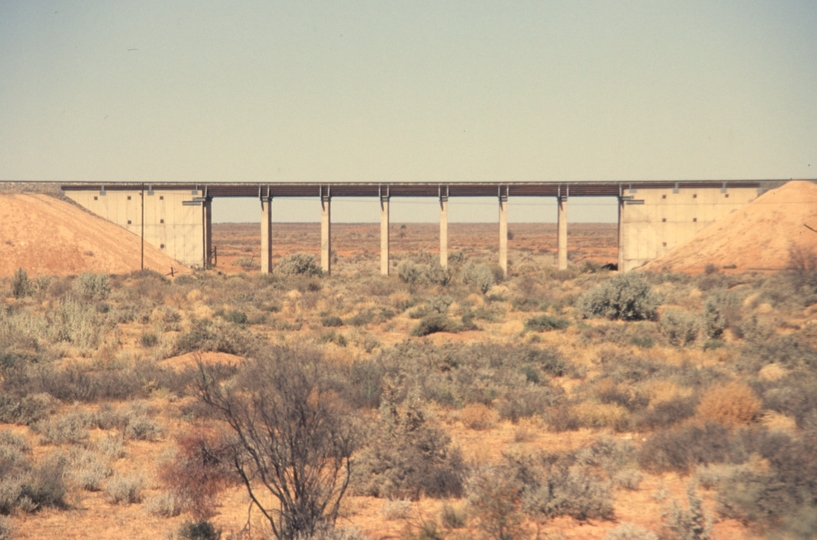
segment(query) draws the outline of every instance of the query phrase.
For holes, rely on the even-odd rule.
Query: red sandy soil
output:
[[[69,203],[43,194],[2,194],[0,198],[0,276],[10,276],[19,268],[23,268],[31,277],[39,275],[76,275],[83,272],[122,274],[141,269],[141,240],[138,236],[111,222],[92,215]],[[187,268],[149,244],[145,244],[145,268],[167,274],[172,266],[175,272],[190,272]]]
[[[674,248],[662,256],[644,265],[641,269],[649,271],[674,271],[694,274],[704,272],[707,265],[711,264],[720,270],[725,268],[734,272],[759,271],[778,271],[789,266],[791,249],[814,253],[817,249],[817,234],[806,226],[817,229],[817,184],[805,181],[792,181],[779,188],[766,192],[754,201],[704,228],[691,240]]]

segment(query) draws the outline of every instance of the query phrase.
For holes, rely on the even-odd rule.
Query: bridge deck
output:
[[[647,181],[516,182],[461,182],[439,183],[402,182],[366,183],[331,182],[321,183],[121,183],[86,182],[61,184],[62,191],[83,191],[92,190],[131,191],[146,188],[154,190],[204,190],[208,197],[256,197],[260,196],[285,197],[304,197],[326,195],[334,197],[377,197],[383,195],[398,197],[436,197],[443,194],[452,197],[479,197],[504,195],[515,196],[620,196],[624,190],[655,188],[714,188],[718,187],[739,188],[756,188],[768,184],[784,182],[788,180],[726,180],[670,181],[651,180]]]

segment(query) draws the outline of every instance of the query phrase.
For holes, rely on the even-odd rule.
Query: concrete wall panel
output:
[[[754,200],[758,195],[757,188],[733,188],[707,187],[703,188],[643,188],[635,190],[624,190],[625,203],[621,206],[620,223],[620,244],[619,266],[622,271],[630,271],[662,255],[674,247],[689,240],[709,224]]]
[[[185,265],[193,267],[201,267],[204,259],[203,215],[201,205],[185,206],[182,203],[204,195],[200,190],[194,194],[191,190],[154,190],[152,195],[146,189],[144,197],[145,242],[163,251],[169,256]],[[128,230],[138,236],[142,236],[142,194],[140,190],[127,191],[107,190],[104,195],[99,191],[67,191],[66,195],[77,203],[91,212]]]

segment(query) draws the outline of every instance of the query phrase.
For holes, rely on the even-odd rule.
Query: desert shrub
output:
[[[802,429],[806,427],[807,421],[817,410],[817,377],[813,375],[807,375],[796,372],[776,381],[765,382],[757,387],[762,394],[764,408],[795,418],[798,427]]]
[[[82,489],[89,491],[97,491],[101,490],[103,481],[114,473],[113,472],[107,460],[102,458],[96,453],[83,449],[78,449],[71,453],[70,462],[68,469],[68,477],[72,483]]]
[[[606,533],[603,540],[658,540],[658,536],[654,533],[642,527],[626,522],[620,524]]]
[[[0,514],[8,514],[16,510],[31,513],[45,507],[65,508],[67,505],[65,499],[67,490],[63,480],[65,471],[66,461],[63,456],[53,454],[46,457],[37,466],[33,466],[19,453],[10,453],[3,450],[0,454]]]
[[[193,522],[185,522],[181,527],[179,531],[179,538],[185,540],[220,540],[222,536],[222,531],[216,528],[211,522],[204,520]]]
[[[697,340],[701,325],[699,319],[694,315],[681,310],[671,309],[662,313],[659,325],[660,333],[666,337],[670,344],[682,347],[692,344]]]
[[[189,352],[204,351],[221,352],[243,356],[251,355],[257,349],[257,339],[253,334],[241,328],[218,319],[197,321],[193,326],[190,331],[179,335],[174,346],[174,354],[183,354]]]
[[[639,456],[639,464],[643,469],[654,472],[662,472],[673,471],[686,474],[700,464],[719,463],[725,462],[729,456],[730,446],[729,429],[719,423],[709,422],[702,426],[690,425],[666,431],[661,431],[654,434],[643,444]]]
[[[404,260],[397,267],[398,278],[405,283],[410,284],[417,284],[422,278],[422,268],[415,263],[409,260]]]
[[[114,434],[109,434],[102,438],[97,443],[97,450],[104,455],[112,459],[118,459],[124,457],[125,453],[124,448],[124,436],[120,433],[112,433]]]
[[[167,485],[177,504],[183,508],[189,510],[197,519],[205,519],[214,516],[218,495],[236,480],[228,466],[229,453],[223,441],[212,435],[200,434],[192,434],[180,438],[177,443],[177,452],[174,458],[161,467],[160,476]]]
[[[184,509],[182,503],[174,492],[170,491],[165,491],[147,499],[146,504],[147,511],[153,515],[161,517],[174,517],[179,515]]]
[[[361,327],[366,325],[370,323],[374,318],[375,314],[370,310],[364,310],[353,316],[349,318],[347,322],[351,325],[357,327]]]
[[[750,422],[756,418],[760,412],[762,403],[751,388],[744,383],[736,382],[732,382],[712,387],[703,395],[698,406],[698,414],[704,419],[730,425],[744,424]]]
[[[424,317],[411,331],[411,335],[420,337],[440,332],[455,333],[459,332],[461,328],[460,324],[441,313],[434,313]]]
[[[112,504],[121,504],[126,505],[141,502],[144,483],[143,478],[135,475],[131,476],[125,476],[117,475],[110,479],[107,484],[105,492],[106,500]]]
[[[452,276],[451,270],[447,267],[443,267],[438,261],[434,261],[424,269],[423,276],[425,281],[431,284],[436,285],[446,286],[451,282]]]
[[[815,370],[817,366],[817,348],[795,334],[776,337],[768,341],[752,342],[746,344],[741,352],[740,367],[747,371],[757,371],[764,366],[771,363],[778,363],[789,369]]]
[[[481,403],[470,403],[463,408],[459,413],[459,417],[464,426],[470,429],[479,430],[483,430],[492,427],[495,423],[496,412],[491,408]]]
[[[321,322],[322,326],[327,327],[338,327],[343,326],[343,322],[341,318],[337,316],[326,316],[321,318]]]
[[[275,268],[275,272],[288,276],[300,275],[310,277],[318,276],[322,275],[322,271],[314,257],[305,254],[295,253],[281,258]]]
[[[624,469],[614,474],[613,479],[613,483],[618,487],[629,490],[637,490],[643,477],[642,473],[635,469]]]
[[[111,285],[109,277],[105,274],[81,273],[74,281],[72,285],[73,292],[86,301],[101,301],[106,299],[111,292]]]
[[[675,538],[679,540],[710,540],[712,532],[712,522],[704,512],[701,499],[697,492],[697,486],[696,482],[690,482],[687,487],[687,509],[675,501],[671,505],[666,515],[665,529]]]
[[[561,329],[567,328],[569,326],[569,322],[565,319],[546,315],[542,315],[530,319],[525,322],[526,329],[539,332]]]
[[[244,325],[248,323],[248,317],[246,313],[242,311],[238,310],[230,310],[223,314],[223,319],[234,324]]]
[[[152,332],[144,332],[140,338],[140,343],[143,347],[148,348],[156,346],[159,342],[159,338],[156,333]]]
[[[515,477],[514,472],[507,466],[488,466],[475,471],[469,478],[466,489],[469,504],[472,508],[477,521],[478,526],[488,538],[499,540],[509,540],[522,537],[524,533],[523,523],[524,515],[520,510],[524,484]]]
[[[51,417],[37,422],[31,425],[31,429],[39,434],[39,442],[47,444],[61,445],[67,443],[72,443],[76,444],[84,441],[89,438],[89,433],[88,429],[92,420],[89,414],[81,412],[70,412],[63,415],[55,417]]]
[[[12,522],[10,519],[0,515],[0,540],[11,540],[14,536],[14,532],[15,530]]]
[[[125,429],[125,435],[131,439],[136,440],[157,441],[161,436],[163,430],[160,424],[146,415],[142,414],[137,414],[128,417]]]
[[[628,428],[629,414],[626,408],[614,403],[599,403],[591,401],[585,401],[572,406],[572,412],[580,426],[594,428],[602,428],[607,427],[619,431],[623,431]]]
[[[692,397],[679,397],[658,403],[638,413],[634,418],[634,424],[636,428],[652,430],[667,427],[692,417],[695,413],[696,409],[696,400]]]
[[[737,294],[726,291],[717,291],[708,297],[705,304],[703,322],[705,334],[712,339],[716,339],[720,338],[725,330],[736,326],[741,321],[741,299]]]
[[[787,267],[787,275],[789,279],[796,288],[806,293],[807,296],[817,293],[817,252],[792,245],[789,252],[789,263]]]
[[[58,403],[54,397],[46,393],[35,393],[26,395],[20,398],[16,397],[10,393],[0,393],[0,422],[26,425],[30,425],[43,419],[55,411]]]
[[[301,348],[297,349],[267,346],[256,359],[245,362],[235,379],[224,385],[208,374],[206,366],[199,364],[200,375],[197,381],[201,401],[222,419],[228,432],[224,461],[239,478],[275,536],[280,539],[292,539],[298,534],[311,535],[325,527],[333,527],[349,482],[352,464],[351,457],[358,444],[356,417],[342,400],[336,373],[316,349]],[[250,478],[264,478],[263,483],[255,483]]]
[[[527,480],[522,503],[528,513],[550,519],[559,516],[569,516],[579,520],[596,519],[608,519],[613,518],[612,491],[610,482],[599,478],[584,467],[567,467],[558,464],[550,466],[546,474],[532,474]]]
[[[48,316],[53,341],[64,341],[84,349],[94,349],[99,343],[102,336],[108,330],[108,325],[104,323],[102,317],[92,304],[84,302],[69,295],[60,302],[56,309],[50,312]]]
[[[403,499],[390,499],[383,503],[381,510],[381,515],[388,520],[398,520],[408,518],[411,508],[411,501]]]
[[[380,421],[371,434],[367,445],[356,458],[353,473],[352,488],[356,493],[378,497],[418,499],[422,495],[439,498],[462,495],[465,466],[459,450],[450,448],[450,439],[441,429],[428,425],[425,415],[416,398],[404,406],[398,406],[387,396],[380,406]]]
[[[585,293],[578,300],[577,307],[582,316],[586,318],[604,317],[610,319],[633,320],[649,320],[655,317],[656,311],[661,302],[660,296],[653,292],[647,280],[641,275],[634,272],[617,275],[600,286]]]
[[[462,268],[462,280],[464,284],[472,285],[478,289],[481,293],[485,294],[493,285],[495,281],[495,277],[493,272],[490,267],[484,264],[474,264],[469,262]]]
[[[500,417],[505,420],[509,420],[515,423],[521,419],[543,414],[549,409],[561,401],[564,397],[564,392],[561,388],[557,388],[546,385],[532,384],[518,386],[515,390],[509,391],[495,401],[495,408]]]
[[[467,520],[467,516],[465,512],[447,503],[444,503],[440,512],[440,521],[443,527],[447,529],[459,529],[465,527]]]
[[[595,396],[601,403],[608,404],[615,404],[625,408],[629,411],[637,411],[645,408],[649,402],[649,396],[641,389],[637,386],[625,383],[616,384],[611,378],[604,377],[597,381],[592,389]]]
[[[26,271],[22,268],[18,268],[13,275],[11,281],[11,293],[16,298],[22,298],[31,294],[33,290],[33,285],[29,279]]]

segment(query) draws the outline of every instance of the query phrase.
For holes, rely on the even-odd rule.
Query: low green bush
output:
[[[546,315],[542,315],[527,320],[525,324],[526,329],[539,332],[561,329],[567,328],[569,326],[569,322],[565,319]]]
[[[440,332],[456,333],[461,330],[461,325],[443,314],[437,313],[425,316],[416,327],[411,330],[411,335],[420,337]]]

